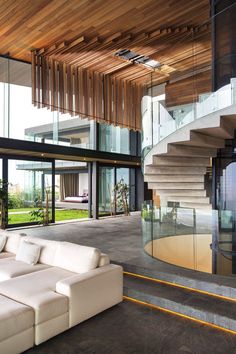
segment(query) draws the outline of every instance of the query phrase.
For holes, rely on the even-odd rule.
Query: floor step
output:
[[[164,156],[160,157],[156,156],[153,156],[153,165],[162,166],[209,166],[210,160],[209,158],[191,157],[183,157],[177,156],[179,157],[168,156]]]
[[[188,157],[186,156],[195,157],[215,157],[217,153],[217,149],[211,148],[205,148],[201,147],[189,146],[186,148],[186,146],[172,144],[168,144],[168,151],[166,155],[171,156],[183,156]]]
[[[148,184],[151,189],[166,190],[204,190],[204,183],[200,183],[190,182],[188,183],[183,181],[183,183],[177,182],[170,182],[172,183],[164,182],[149,182]]]
[[[144,175],[144,181],[147,182],[164,182],[168,183],[177,182],[190,183],[188,182],[199,183],[203,183],[204,181],[204,175],[161,175],[148,174]]]
[[[124,294],[125,298],[131,299],[155,306],[161,309],[169,311],[199,321],[225,329],[236,332],[236,308],[235,300],[232,300],[221,297],[215,296],[205,293],[199,292],[182,287],[174,286],[162,282],[154,281],[125,274],[124,277]]]
[[[186,189],[179,190],[181,189],[169,189],[163,190],[159,188],[154,188],[152,187],[153,183],[148,183],[148,188],[151,189],[156,190],[157,194],[161,195],[159,196],[177,197],[206,197],[206,190],[197,190],[191,189],[193,190],[188,189],[184,190]]]
[[[167,197],[168,201],[175,202],[184,202],[191,203],[195,205],[197,204],[195,203],[202,204],[209,204],[210,202],[209,198],[207,197],[199,197],[183,196],[179,197],[171,196],[173,197],[169,196],[171,197]]]
[[[185,208],[203,209],[210,209],[210,210],[212,209],[212,205],[209,203],[210,204],[203,203],[205,204],[200,203],[196,203],[184,202],[180,202],[180,207]]]
[[[149,165],[145,166],[145,174],[151,174],[178,175],[194,175],[192,174],[200,175],[204,175],[206,172],[206,167],[178,167],[174,166],[176,167],[170,166],[172,167],[164,166],[158,166]]]
[[[219,148],[224,148],[225,144],[225,140],[220,138],[217,138],[213,136],[203,134],[195,131],[191,131],[190,136],[191,137],[189,141],[185,142],[184,146],[185,145],[188,145],[204,147]]]

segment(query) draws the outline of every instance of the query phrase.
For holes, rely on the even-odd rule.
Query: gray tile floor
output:
[[[152,258],[144,252],[142,243],[141,222],[140,213],[137,212],[127,217],[123,216],[119,216],[111,218],[106,218],[98,220],[92,220],[61,224],[57,224],[47,227],[28,228],[20,231],[29,235],[49,239],[62,240],[95,247],[108,254],[113,262],[120,263],[128,270],[156,277],[163,273],[167,276],[166,279],[171,281],[172,278],[177,276],[207,282],[211,282],[232,287],[236,287],[235,277],[226,277],[211,275],[182,268],[162,262]]]
[[[38,346],[24,353],[27,354],[186,354],[190,353],[199,354],[236,354],[236,335],[232,335],[215,329],[155,310],[125,301],[124,302],[92,318]]]

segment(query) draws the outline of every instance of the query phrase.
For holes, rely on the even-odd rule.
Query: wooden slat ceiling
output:
[[[40,108],[45,106],[53,110],[57,108],[63,113],[68,112],[72,115],[79,114],[83,117],[92,117],[110,124],[125,126],[137,130],[141,130],[141,120],[140,103],[144,87],[159,83],[176,81],[208,70],[208,78],[211,59],[211,45],[209,17],[209,0],[127,0],[6,0],[1,2],[0,23],[0,54],[27,61],[33,60],[33,103]],[[126,48],[140,55],[147,56],[161,63],[161,67],[157,70],[116,57],[115,52]]]
[[[62,0],[6,0],[1,2],[0,23],[0,54],[7,54],[14,58],[31,61],[31,50],[42,49],[42,53],[52,54],[55,59],[78,65],[100,72],[129,80],[138,80],[143,82],[150,71],[141,65],[133,65],[113,56],[118,49],[130,49],[142,55],[147,55],[161,62],[161,64],[170,66],[174,77],[192,70],[193,65],[197,68],[210,64],[210,39],[209,28],[203,26],[199,33],[194,34],[194,44],[191,29],[209,21],[209,0],[149,0]],[[166,81],[166,73],[157,72],[156,81]],[[57,44],[60,50],[54,48]]]

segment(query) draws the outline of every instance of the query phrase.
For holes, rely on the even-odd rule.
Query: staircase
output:
[[[234,138],[234,131],[236,128],[236,105],[233,105],[198,119],[180,128],[162,140],[149,151],[144,161],[144,181],[148,183],[148,188],[156,192],[160,197],[162,206],[168,202],[178,202],[180,207],[201,208],[211,208],[209,196],[207,196],[204,182],[207,169],[211,164],[211,158],[216,156],[218,149],[225,147],[225,140]]]
[[[181,286],[177,284],[167,282],[157,279],[153,279],[136,274],[124,272],[124,300],[136,302],[157,309],[195,321],[223,330],[236,334],[236,311],[235,300],[233,297],[229,298],[223,296]]]

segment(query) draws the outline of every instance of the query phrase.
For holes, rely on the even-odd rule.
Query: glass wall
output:
[[[130,152],[129,130],[125,128],[122,128],[110,125],[100,124],[99,127],[99,150],[102,151],[113,152],[118,153],[129,154]]]
[[[130,211],[135,210],[135,205],[131,205],[130,201],[131,199],[131,193],[133,197],[135,194],[135,185],[131,185],[131,179],[130,175],[135,170],[131,168],[116,167],[106,166],[100,166],[99,169],[99,216],[106,215],[114,215],[117,213],[123,213],[124,211],[123,205],[118,200],[118,196],[114,188],[119,182],[122,182],[128,186],[129,191],[128,196],[128,200],[127,200]]]
[[[58,112],[52,112],[45,108],[38,109],[32,105],[31,80],[31,65],[24,63],[0,57],[0,124],[0,136],[5,137],[24,140],[84,148],[89,149],[94,149],[94,121],[85,119],[82,120],[78,117],[72,117],[68,114],[62,114]]]
[[[101,216],[105,214],[112,214],[115,212],[114,207],[114,198],[113,191],[115,183],[115,168],[113,167],[100,167],[99,170],[99,215]]]
[[[16,160],[10,159],[8,162],[8,223],[9,225],[16,224],[22,224],[32,222],[42,223],[43,221],[39,213],[34,213],[34,211],[39,211],[47,206],[49,222],[53,221],[52,220],[52,162],[47,162],[24,160]]]
[[[70,161],[56,160],[55,165],[55,221],[75,220],[80,219],[88,218],[88,204],[89,200],[88,181],[88,170],[87,163],[81,162]]]

